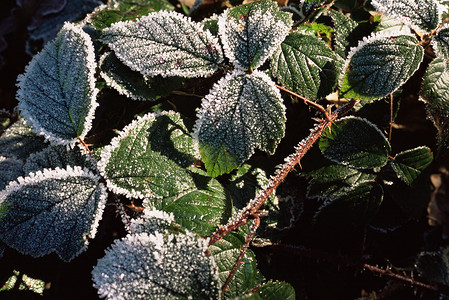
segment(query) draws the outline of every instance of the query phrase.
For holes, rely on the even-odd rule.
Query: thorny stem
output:
[[[327,128],[331,126],[332,122],[351,111],[356,104],[360,102],[360,100],[352,100],[329,116],[328,119],[323,119],[316,127],[312,129],[310,135],[298,144],[295,153],[288,157],[287,161],[275,175],[270,180],[270,181],[266,187],[256,198],[251,201],[248,206],[240,211],[238,215],[234,218],[226,225],[219,228],[211,237],[209,241],[210,246],[232,231],[239,227],[240,225],[245,224],[247,219],[258,211],[261,206],[279,185],[294,168],[300,161],[308,151],[319,138]]]
[[[90,155],[94,155],[93,154],[89,148],[89,147],[82,138],[78,136],[78,139],[82,145],[83,145]]]
[[[324,116],[327,120],[329,120],[329,116],[325,108],[322,106],[314,102],[309,100],[306,98],[283,87],[276,84],[275,86],[281,90],[290,94],[304,101],[305,104],[308,105],[312,106],[319,110]]]
[[[310,249],[303,246],[285,245],[273,245],[272,248],[278,250],[287,251],[294,254],[301,255],[316,259],[321,260],[332,263],[341,263],[350,266],[362,269],[363,270],[368,270],[375,273],[409,283],[413,286],[417,286],[433,291],[437,292],[439,290],[437,286],[424,283],[420,281],[415,280],[414,278],[398,274],[388,269],[385,269],[375,266],[361,262],[359,262],[344,256],[336,255],[326,252],[314,249]]]
[[[254,214],[250,215],[254,218],[254,222],[251,226],[250,231],[246,238],[245,242],[236,261],[227,278],[225,283],[222,288],[222,296],[225,293],[230,282],[234,276],[250,244],[257,230],[260,225],[260,217],[256,214]]]

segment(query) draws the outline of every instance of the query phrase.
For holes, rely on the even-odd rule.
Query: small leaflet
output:
[[[381,32],[360,41],[357,47],[351,49],[345,64],[344,73],[341,86],[340,95],[345,98],[352,98],[366,100],[380,99],[394,92],[413,75],[418,68],[423,58],[424,53],[424,49],[418,44],[418,40],[414,36],[400,34],[395,36],[385,35]]]
[[[106,255],[98,261],[92,272],[94,287],[98,289],[99,296],[108,299],[219,299],[218,272],[213,257],[206,255],[207,250],[207,241],[189,232],[174,234],[160,229],[157,231],[132,233],[121,239],[114,242],[110,248],[106,250]]]
[[[388,141],[382,132],[372,123],[365,119],[350,116],[340,119],[334,122],[332,126],[325,131],[319,141],[319,148],[325,157],[337,163],[350,167],[362,169],[370,169],[383,166],[387,163],[389,155],[391,151],[391,147]]]
[[[438,56],[447,60],[449,59],[449,25],[447,24],[446,24],[439,30],[437,35],[432,37],[431,43],[434,50],[437,55]]]
[[[414,29],[421,32],[429,32],[437,27],[441,22],[441,17],[446,8],[437,0],[372,0],[371,3],[377,11],[381,12],[390,17],[396,18],[404,23],[409,25]]]
[[[282,85],[294,92],[313,100],[323,98],[333,91],[337,84],[341,66],[336,56],[330,48],[322,41],[318,37],[297,32],[291,32],[285,39],[274,53],[271,60],[271,68],[273,76],[277,78]]]
[[[55,40],[47,44],[39,54],[35,55],[23,74],[18,77],[18,90],[17,95],[19,102],[18,106],[23,117],[32,125],[35,132],[43,136],[51,142],[58,144],[73,145],[78,137],[83,139],[91,128],[91,124],[97,104],[96,97],[98,91],[95,86],[95,72],[96,66],[93,43],[90,37],[80,28],[70,23],[66,23],[59,33]]]
[[[156,76],[154,75],[188,77],[203,77],[214,73],[223,59],[222,50],[217,38],[213,37],[210,32],[203,30],[202,25],[193,21],[178,13],[174,12],[160,11],[145,16],[135,21],[124,21],[115,23],[104,30],[101,40],[108,44],[122,62],[133,70],[145,75]]]
[[[391,166],[398,176],[402,180],[409,185],[413,184],[413,183],[426,168],[430,165],[433,160],[433,155],[430,148],[422,146],[416,148],[403,151],[397,154],[391,162]]]
[[[213,86],[209,94],[203,99],[195,126],[193,135],[199,144],[201,156],[205,164],[208,174],[215,177],[231,171],[239,166],[253,154],[256,148],[273,154],[278,144],[284,135],[285,131],[285,110],[280,93],[270,78],[265,74],[259,71],[255,71],[251,74],[246,74],[236,69],[233,73],[229,74]]]
[[[241,5],[225,11],[219,18],[218,24],[219,28],[219,32],[224,48],[226,56],[237,69],[244,70],[255,69],[261,66],[267,58],[271,56],[287,35],[293,23],[290,13],[280,12],[275,1],[261,0],[247,4]]]
[[[0,239],[10,247],[33,257],[40,257],[55,251],[63,261],[70,261],[87,248],[90,238],[94,237],[103,212],[107,196],[105,187],[99,182],[100,178],[89,171],[80,167],[69,167],[65,169],[47,169],[30,174],[26,177],[20,177],[15,181],[10,183],[0,194]]]
[[[36,135],[33,131],[32,127],[27,124],[26,120],[22,118],[18,120],[7,129],[3,133],[0,137],[0,154],[4,156],[13,157],[24,160],[32,153],[39,151],[46,147],[47,145],[42,137]]]

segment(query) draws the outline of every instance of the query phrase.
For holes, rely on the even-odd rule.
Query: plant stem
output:
[[[390,117],[389,128],[388,141],[391,141],[392,132],[393,118],[393,94],[390,93],[389,97],[390,103]]]
[[[329,120],[329,116],[325,108],[322,106],[312,101],[311,101],[304,97],[298,94],[283,87],[276,84],[275,86],[281,90],[290,94],[304,101],[305,104],[308,105],[312,106],[319,110],[324,116],[327,120]]]
[[[342,107],[329,116],[328,119],[322,120],[311,131],[310,135],[299,143],[295,153],[286,158],[286,163],[277,171],[263,191],[257,195],[255,199],[251,200],[248,205],[244,208],[232,219],[225,226],[221,226],[211,237],[208,244],[211,245],[219,240],[223,237],[243,224],[245,224],[247,219],[258,211],[261,206],[279,185],[294,168],[311,148],[327,128],[331,126],[332,122],[346,114],[353,109],[353,107],[361,100],[353,100]]]
[[[287,245],[275,245],[271,246],[274,250],[286,251],[294,254],[301,255],[320,260],[332,263],[343,264],[350,266],[359,268],[363,270],[368,270],[375,273],[409,283],[413,286],[417,286],[431,290],[436,292],[439,290],[437,286],[428,284],[415,280],[414,278],[398,274],[390,270],[367,264],[362,262],[356,261],[344,256],[338,255],[338,256],[330,253],[319,250],[310,249],[303,246]]]
[[[222,288],[222,296],[225,293],[230,282],[234,276],[250,244],[250,243],[255,235],[257,230],[260,225],[260,218],[257,214],[253,214],[252,217],[254,218],[254,222],[251,226],[250,231],[246,238],[245,242],[240,251],[239,257],[237,259],[227,278],[225,283]]]

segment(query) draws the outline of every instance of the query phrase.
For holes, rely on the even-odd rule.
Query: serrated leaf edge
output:
[[[78,34],[84,39],[87,53],[86,60],[86,66],[88,70],[89,87],[92,92],[90,96],[91,101],[89,110],[84,121],[84,129],[80,135],[79,138],[83,139],[91,129],[95,111],[98,105],[96,98],[99,91],[96,87],[95,82],[95,73],[97,65],[95,59],[95,54],[92,40],[89,35],[85,32],[80,27],[69,22],[65,22],[60,32],[64,30],[70,30]],[[66,140],[58,137],[44,129],[37,120],[36,121],[28,111],[27,107],[24,107],[20,99],[22,98],[22,94],[21,90],[27,73],[36,65],[39,58],[45,54],[45,48],[35,55],[28,65],[25,68],[25,72],[18,76],[16,85],[18,88],[17,97],[19,101],[18,107],[21,113],[22,117],[32,124],[32,131],[45,137],[45,139],[53,143],[72,146],[76,143],[78,139]],[[53,41],[59,38],[57,37]]]
[[[431,44],[432,48],[437,56],[438,57],[440,57],[444,59],[444,55],[440,52],[439,47],[437,43],[436,37],[437,38],[440,31],[445,30],[449,30],[449,24],[444,24],[438,31],[437,35],[432,38],[431,40]]]

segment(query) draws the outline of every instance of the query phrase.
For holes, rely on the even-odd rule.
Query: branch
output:
[[[225,226],[221,226],[211,237],[208,244],[211,245],[219,240],[223,237],[243,224],[245,224],[247,219],[258,211],[261,206],[279,185],[294,168],[311,148],[327,128],[331,126],[332,122],[351,111],[356,104],[359,103],[359,100],[353,100],[342,107],[329,116],[328,119],[322,120],[318,123],[316,127],[312,129],[310,135],[299,143],[295,153],[286,158],[286,162],[276,173],[262,192],[257,195],[255,199],[251,200],[247,206],[243,209],[232,219]]]

